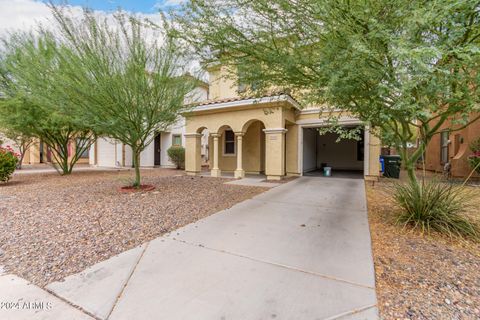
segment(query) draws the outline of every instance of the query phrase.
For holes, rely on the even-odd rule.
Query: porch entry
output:
[[[213,133],[203,132],[201,140],[207,145],[202,145],[202,150],[207,150],[209,159],[208,164],[213,176],[219,176],[221,172],[232,172],[236,178],[240,178],[245,176],[245,174],[265,174],[265,135],[264,131],[265,127],[261,121],[253,121],[244,130],[235,132],[230,126],[226,125],[222,126],[217,132]]]

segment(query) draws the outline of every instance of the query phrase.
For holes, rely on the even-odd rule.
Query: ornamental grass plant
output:
[[[397,218],[397,222],[405,227],[411,227],[425,233],[429,234],[435,231],[453,237],[465,237],[479,240],[480,236],[480,229],[478,224],[465,214],[479,204],[472,203],[473,196],[470,190],[462,186],[446,183],[436,180],[419,182],[413,180],[403,184],[396,184],[395,189],[394,200],[401,209]]]

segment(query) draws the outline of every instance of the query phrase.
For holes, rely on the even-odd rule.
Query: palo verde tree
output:
[[[82,154],[89,149],[95,139],[95,134],[90,127],[78,117],[79,111],[74,103],[70,92],[62,89],[67,69],[65,63],[61,61],[57,52],[61,48],[52,35],[46,31],[37,34],[29,33],[17,33],[2,41],[4,48],[0,54],[0,90],[4,96],[0,103],[0,125],[18,137],[30,138],[34,137],[43,142],[50,148],[53,159],[52,163],[59,173],[66,175],[71,173],[74,166]],[[63,46],[62,51],[69,50]]]
[[[478,118],[480,94],[480,6],[477,0],[406,1],[400,0],[329,0],[321,1],[263,0],[253,1],[231,0],[200,0],[186,3],[178,13],[173,12],[172,33],[190,44],[195,52],[205,60],[217,60],[224,64],[236,67],[232,72],[241,67],[242,83],[255,84],[255,91],[260,94],[272,86],[291,89],[307,104],[328,105],[354,115],[369,124],[398,148],[411,180],[416,184],[415,164],[424,152],[426,146],[443,125],[453,119],[450,130],[459,130]],[[419,148],[412,154],[407,153],[407,144],[417,133],[420,143]],[[332,124],[337,117],[331,116]]]
[[[106,18],[99,17],[89,10],[84,10],[81,19],[73,18],[65,8],[51,6],[61,35],[59,40],[73,50],[60,53],[64,61],[71,67],[69,76],[63,80],[67,91],[75,93],[75,103],[80,106],[81,114],[85,122],[91,124],[94,130],[123,143],[132,148],[135,173],[134,186],[141,187],[140,166],[140,154],[152,141],[156,132],[164,130],[177,121],[180,112],[183,108],[186,95],[193,90],[195,83],[191,78],[181,76],[185,67],[185,60],[176,44],[170,39],[161,34],[161,30],[151,22],[122,12],[117,12],[110,21]]]

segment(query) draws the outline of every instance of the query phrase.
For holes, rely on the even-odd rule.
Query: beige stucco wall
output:
[[[213,66],[208,69],[210,86],[209,89],[209,99],[215,100],[236,97],[238,96],[238,87],[232,77],[232,73],[228,73],[227,67],[223,66]]]
[[[36,141],[25,151],[25,155],[22,164],[36,164],[40,163],[40,141]]]
[[[298,147],[298,143],[299,125],[291,124],[286,126],[287,131],[286,134],[286,171],[287,175],[299,175],[300,173],[298,162],[298,154],[299,150]]]
[[[252,122],[256,120],[263,122],[266,128],[283,128],[284,111],[281,103],[269,103],[261,107],[255,106],[248,106],[241,108],[229,108],[228,111],[222,110],[215,110],[202,112],[190,113],[185,115],[186,119],[186,132],[191,133],[200,132],[199,129],[206,128],[212,133],[221,133],[220,130],[223,126],[228,126],[235,132],[243,132],[248,126]]]
[[[365,151],[367,151],[368,149],[369,155],[369,170],[368,175],[374,177],[376,177],[380,175],[380,166],[379,159],[381,151],[381,142],[379,138],[374,135],[370,133],[368,139],[368,145],[365,145]]]
[[[262,123],[258,121],[253,123],[249,126],[243,139],[243,162],[244,170],[248,173],[259,173],[265,171],[265,134],[263,131],[264,127]]]

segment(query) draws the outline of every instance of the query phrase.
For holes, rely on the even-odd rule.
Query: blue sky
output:
[[[30,30],[40,23],[48,25],[52,17],[51,12],[46,3],[50,0],[0,0],[0,36],[6,32],[13,30]],[[187,0],[67,0],[69,4],[76,7],[76,12],[80,12],[79,7],[88,7],[98,11],[109,13],[115,11],[120,7],[124,10],[136,13],[141,13],[149,15],[151,19],[159,18],[157,12],[160,10],[172,9],[179,5]],[[65,3],[65,0],[52,0],[56,3]]]
[[[72,5],[86,6],[93,9],[97,10],[108,11],[113,11],[120,7],[125,10],[133,12],[152,13],[156,12],[160,9],[166,9],[171,8],[177,5],[183,1],[180,0],[69,0],[68,3]],[[59,3],[64,3],[64,1],[60,0],[53,1]]]

